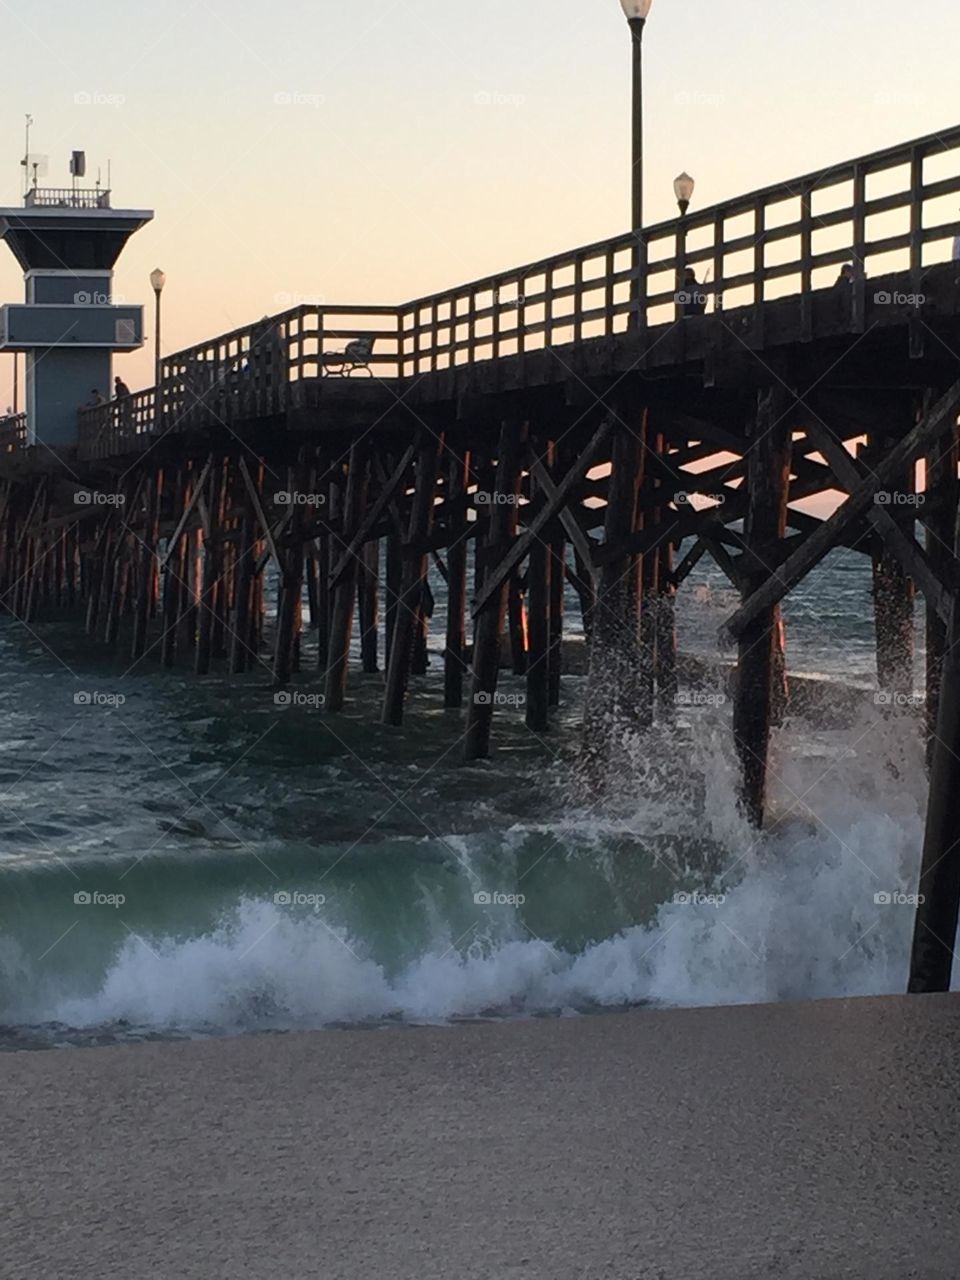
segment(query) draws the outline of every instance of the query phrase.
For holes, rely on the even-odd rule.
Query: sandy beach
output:
[[[642,1011],[589,1018],[379,1031],[341,1031],[16,1054],[3,1058],[1,1170],[5,1228],[0,1269],[5,1277],[243,1277],[405,1280],[601,1280],[746,1280],[751,1277],[899,1280],[956,1277],[960,1222],[956,1202],[960,1131],[956,1103],[960,1049],[960,1003],[953,997],[914,997],[686,1011]]]

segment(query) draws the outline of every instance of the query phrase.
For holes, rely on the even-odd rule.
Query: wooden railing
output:
[[[692,268],[700,291],[716,312],[754,307],[792,296],[798,301],[801,337],[811,337],[813,292],[835,284],[841,263],[853,265],[848,312],[853,333],[865,329],[869,278],[907,272],[913,295],[921,295],[925,271],[951,257],[951,240],[960,234],[956,196],[960,189],[960,126],[755,192],[646,229],[642,237],[628,233],[397,307],[297,307],[164,359],[159,387],[81,415],[80,451],[88,456],[105,456],[123,443],[135,449],[136,438],[282,415],[297,401],[297,384],[332,374],[329,357],[357,338],[375,336],[368,374],[381,379],[410,378],[455,367],[649,329],[684,315],[687,271]]]
[[[80,457],[91,459],[105,458],[148,448],[158,422],[155,412],[156,389],[152,387],[100,406],[81,409],[79,413],[78,452]]]
[[[948,130],[761,190],[646,229],[642,237],[626,234],[415,301],[401,308],[403,376],[408,377],[484,360],[502,358],[669,323],[683,313],[685,269],[694,269],[698,289],[717,310],[753,306],[797,294],[808,327],[811,292],[835,283],[841,263],[854,265],[853,328],[863,329],[867,277],[908,270],[919,291],[925,268],[950,257],[950,242],[960,231],[955,196],[960,190],[960,126]]]
[[[144,448],[156,436],[201,429],[217,423],[229,427],[246,420],[280,417],[297,402],[297,385],[308,380],[342,376],[337,358],[352,341],[373,337],[374,343],[366,368],[354,371],[352,378],[396,379],[400,374],[399,309],[379,306],[318,307],[300,306],[177,353],[162,360],[160,385],[116,402],[80,411],[79,450],[82,457],[108,457],[122,441],[133,450],[140,436]]]

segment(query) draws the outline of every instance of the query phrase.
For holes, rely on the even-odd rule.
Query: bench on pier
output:
[[[343,352],[327,352],[322,355],[322,365],[325,376],[342,377],[349,377],[357,370],[366,370],[370,372],[369,365],[376,339],[369,335],[349,343]]]

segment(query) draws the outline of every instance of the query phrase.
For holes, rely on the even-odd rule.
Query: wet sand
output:
[[[960,1272],[960,999],[916,997],[690,1011],[634,1012],[590,1018],[440,1028],[329,1032],[6,1055],[0,1062],[0,1192],[3,1202],[0,1272],[6,1278],[184,1277],[352,1280],[821,1280],[953,1280]]]

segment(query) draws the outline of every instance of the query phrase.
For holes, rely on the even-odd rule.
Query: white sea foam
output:
[[[705,724],[690,771],[697,776],[706,803],[691,825],[728,851],[724,871],[708,885],[712,901],[663,901],[652,920],[570,954],[548,938],[534,938],[518,914],[506,908],[496,929],[481,924],[465,939],[456,937],[437,901],[427,902],[431,940],[414,960],[392,973],[375,960],[375,940],[347,932],[320,913],[295,914],[271,901],[246,900],[233,905],[213,932],[191,939],[128,937],[94,995],[52,997],[36,1017],[84,1027],[124,1020],[140,1027],[235,1030],[262,1027],[307,1027],[390,1018],[420,1021],[652,1002],[685,1006],[900,992],[905,987],[913,911],[909,905],[876,901],[876,895],[914,892],[922,834],[923,775],[918,739],[906,723],[878,728],[873,717],[844,735],[818,735],[810,750],[773,751],[773,828],[758,841],[743,823],[733,799],[731,762],[722,748],[724,731]],[[592,824],[598,849],[596,875],[609,875],[605,851],[613,829],[653,830],[663,825],[666,801],[637,786],[635,807],[626,820],[571,815],[571,831]],[[452,841],[470,895],[481,885],[470,864],[471,841],[465,837]]]

